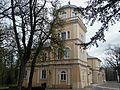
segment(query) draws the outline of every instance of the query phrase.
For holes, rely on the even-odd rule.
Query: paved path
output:
[[[120,90],[120,83],[115,82],[111,81],[113,82],[108,82],[101,84],[96,84],[95,86],[95,84],[91,86],[81,89],[78,90]],[[45,89],[48,90],[73,90],[71,89]]]
[[[114,82],[105,82],[107,83],[96,85],[94,85],[90,87],[85,88],[82,90],[120,90],[120,83]]]

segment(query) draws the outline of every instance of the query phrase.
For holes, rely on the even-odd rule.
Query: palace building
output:
[[[56,88],[71,89],[76,90],[90,85],[94,83],[99,83],[98,80],[100,79],[96,79],[97,76],[95,75],[101,74],[97,72],[100,72],[100,66],[99,66],[101,61],[98,59],[93,60],[94,58],[91,59],[91,57],[87,55],[87,51],[78,45],[75,44],[77,43],[82,44],[80,43],[85,43],[86,39],[86,35],[87,29],[85,25],[82,21],[82,16],[80,11],[77,6],[69,4],[64,6],[63,7],[63,11],[60,15],[61,18],[66,20],[66,21],[65,25],[60,34],[62,35],[60,36],[64,39],[65,45],[65,54],[63,58],[61,60],[59,57],[59,53],[57,53],[57,58],[53,58],[53,56],[50,51],[49,53],[46,48],[45,53],[45,60],[38,63],[36,63],[36,65],[33,78],[33,87],[36,86],[40,86],[44,85],[48,88]],[[28,66],[26,69],[26,76],[24,81],[23,86],[27,86],[28,82],[29,72],[30,74],[30,69]],[[94,64],[90,62],[95,62]],[[94,66],[95,65],[96,63],[96,66]],[[98,66],[97,68],[97,64]],[[94,71],[95,70],[97,71]]]

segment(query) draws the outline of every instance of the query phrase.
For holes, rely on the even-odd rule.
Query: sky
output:
[[[87,50],[89,55],[96,57],[102,60],[103,64],[104,63],[104,59],[103,59],[105,55],[105,51],[109,45],[120,45],[120,38],[119,40],[120,36],[120,31],[119,33],[120,29],[120,23],[118,22],[112,26],[109,26],[109,30],[105,32],[105,36],[106,42],[102,43],[104,42],[98,42],[99,47],[96,48],[96,46],[93,46]],[[86,42],[89,41],[90,38],[94,35],[95,35],[95,33],[100,27],[100,23],[96,22],[93,26],[86,25],[87,29],[86,38]],[[83,6],[86,5],[85,1],[87,0],[70,0],[70,3],[79,7],[79,6]],[[64,5],[68,4],[69,0],[61,0],[61,3]]]

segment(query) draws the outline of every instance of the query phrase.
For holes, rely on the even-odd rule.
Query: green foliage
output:
[[[17,58],[15,51],[15,46],[12,44],[15,43],[13,38],[11,37],[13,36],[12,33],[8,33],[11,31],[12,27],[8,25],[8,26],[2,24],[2,26],[0,28],[3,28],[1,29],[0,30],[0,85],[7,85],[12,84],[17,82],[17,77],[16,70],[17,72],[16,67],[16,59],[14,58]]]

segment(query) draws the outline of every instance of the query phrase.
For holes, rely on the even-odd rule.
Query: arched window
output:
[[[65,59],[70,59],[70,50],[71,49],[67,48],[65,50]]]
[[[65,71],[62,71],[60,77],[61,75],[60,80],[65,81],[67,77],[67,75]]]

